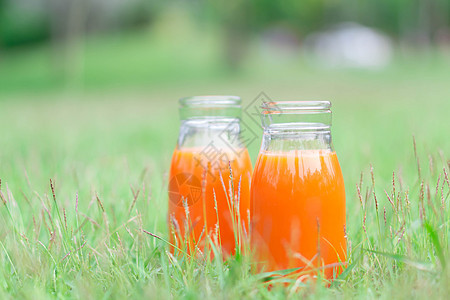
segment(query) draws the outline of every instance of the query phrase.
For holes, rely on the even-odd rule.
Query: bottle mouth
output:
[[[266,102],[261,105],[262,112],[261,113],[262,124],[267,132],[292,132],[296,131],[315,132],[329,131],[331,126],[331,101],[277,101],[275,102]]]
[[[193,119],[213,119],[222,118],[235,119],[240,117],[241,113],[241,98],[237,96],[221,95],[207,95],[203,96],[197,96],[181,98],[179,101],[180,105],[180,116],[182,120]]]
[[[332,106],[330,101],[276,101],[274,102],[266,102],[261,105],[262,113],[266,115],[269,114],[316,114],[331,113],[331,106]]]
[[[188,107],[211,108],[241,108],[241,98],[237,96],[225,95],[204,95],[200,96],[184,97],[179,100],[180,106],[182,108]]]

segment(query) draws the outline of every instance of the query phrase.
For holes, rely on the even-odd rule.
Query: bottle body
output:
[[[345,189],[342,173],[336,154],[332,148],[329,127],[322,124],[298,123],[284,123],[268,124],[265,129],[262,146],[253,174],[251,186],[251,213],[252,219],[251,240],[259,270],[271,271],[298,268],[299,276],[313,277],[322,271],[325,278],[332,278],[341,272],[346,259],[345,218]]]
[[[232,115],[222,116],[223,112],[219,109],[210,111],[208,115],[189,117],[182,122],[178,144],[173,154],[170,171],[169,192],[169,215],[170,241],[176,247],[189,253],[211,251],[205,247],[208,242],[213,242],[222,252],[226,256],[235,253],[236,249],[240,244],[243,232],[248,232],[251,171],[252,167],[248,151],[239,141],[240,126],[239,119]],[[202,108],[215,105],[205,98]]]

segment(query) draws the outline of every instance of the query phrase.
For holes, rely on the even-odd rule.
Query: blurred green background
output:
[[[228,1],[196,0],[164,1],[148,0],[0,0],[0,98],[7,98],[12,95],[38,95],[51,92],[71,92],[126,89],[180,89],[180,97],[193,92],[221,92],[204,87],[229,81],[255,80],[263,76],[268,80],[292,81],[315,71],[323,72],[331,67],[340,68],[380,70],[403,63],[400,68],[431,67],[449,64],[450,40],[450,3],[446,0],[396,0],[362,1],[355,0],[259,1],[232,0]],[[292,94],[292,99],[304,96]]]
[[[391,190],[394,170],[398,193],[409,193],[412,210],[418,212],[425,182],[425,194],[436,196],[433,186],[444,169],[450,172],[450,1],[446,0],[230,0],[226,1],[200,0],[0,0],[0,168],[1,190],[11,201],[4,207],[13,209],[14,220],[4,208],[0,235],[2,262],[1,292],[10,294],[12,289],[27,287],[18,298],[34,298],[64,295],[73,289],[74,297],[93,298],[88,295],[97,290],[98,298],[113,295],[116,288],[125,291],[129,297],[146,285],[166,291],[163,295],[190,295],[190,289],[197,292],[197,277],[209,291],[209,282],[216,282],[216,274],[208,268],[186,285],[173,271],[157,271],[167,265],[161,248],[153,238],[141,244],[142,228],[167,238],[167,189],[169,165],[178,134],[178,99],[185,96],[212,94],[237,95],[243,97],[243,107],[247,107],[264,92],[271,100],[331,100],[333,104],[333,140],[344,175],[347,199],[347,229],[356,255],[368,240],[379,250],[388,238],[387,233],[374,238],[381,225],[373,202],[362,210],[354,184],[362,182],[367,196],[372,189],[370,169],[372,164],[380,209],[387,207],[390,226],[390,204],[382,192]],[[398,268],[396,263],[378,267],[380,257],[369,254],[355,266],[354,275],[343,285],[344,297],[423,297],[438,293],[438,273]],[[68,258],[63,249],[52,248],[53,256],[62,259],[57,288],[57,273],[50,259],[34,241],[40,240],[50,248],[54,235],[42,229],[35,238],[34,221],[45,222],[44,206],[52,199],[49,177],[55,185],[58,205],[72,225],[79,211],[102,224],[98,228],[88,222],[83,228],[89,247],[89,262]],[[405,246],[391,233],[390,242],[405,250],[391,250],[415,261],[432,262],[439,269],[425,230],[418,235],[418,220],[406,225]],[[130,225],[137,238],[120,229],[127,253],[119,263],[104,242],[109,226],[96,206],[97,196],[102,200],[112,229]],[[262,129],[245,116],[243,121],[251,125],[260,137],[248,146],[253,162],[258,154]],[[231,285],[224,285],[223,296],[229,298],[241,277],[229,273]],[[447,225],[436,216],[436,230],[448,244]],[[105,261],[91,268],[91,253],[104,253]],[[30,239],[30,245],[14,235],[16,224]],[[21,269],[13,274],[6,257],[8,253]],[[129,223],[133,204],[139,218]],[[334,298],[341,293],[341,286],[327,294]],[[367,222],[367,235],[362,230],[362,219]],[[141,192],[137,203],[132,202],[136,191]],[[78,269],[91,275],[79,277]]]
[[[339,154],[349,188],[353,189],[361,171],[371,163],[384,165],[380,172],[388,179],[393,169],[407,165],[412,156],[412,135],[416,136],[426,153],[449,152],[450,79],[450,2],[446,0],[390,0],[368,1],[347,0],[223,1],[201,0],[165,1],[143,0],[0,0],[0,108],[2,171],[4,179],[11,177],[25,184],[24,170],[34,169],[33,177],[42,178],[43,188],[49,177],[65,174],[68,162],[75,161],[92,166],[104,156],[116,160],[120,157],[135,161],[137,167],[149,160],[158,167],[158,180],[164,177],[178,133],[177,99],[186,96],[208,94],[235,94],[244,98],[244,107],[264,91],[273,100],[327,99],[333,101],[335,146]],[[258,152],[259,141],[249,146],[253,160]]]

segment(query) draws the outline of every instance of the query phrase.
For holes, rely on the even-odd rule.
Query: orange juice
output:
[[[343,179],[336,153],[330,150],[295,150],[284,152],[275,152],[261,151],[256,164],[251,185],[251,244],[254,251],[256,260],[260,263],[258,269],[266,271],[275,271],[284,269],[301,268],[299,272],[303,271],[310,275],[316,275],[318,270],[324,270],[325,278],[330,278],[343,271],[343,263],[346,259],[345,218],[345,192]]]
[[[186,149],[176,149],[173,154],[170,172],[169,195],[169,220],[173,232],[170,236],[171,243],[180,248],[187,246],[188,253],[192,253],[197,247],[203,252],[207,234],[220,245],[224,255],[234,254],[238,236],[248,232],[249,198],[251,174],[251,163],[249,155],[246,149],[241,149],[235,153],[231,151],[222,153],[221,157],[213,160],[209,159],[202,153],[202,149],[190,148]],[[232,180],[230,180],[230,167],[232,174]]]

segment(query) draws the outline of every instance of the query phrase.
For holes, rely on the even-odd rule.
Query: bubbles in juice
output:
[[[216,236],[225,256],[235,253],[236,239],[248,233],[249,198],[251,174],[251,162],[246,148],[235,152],[230,151],[221,153],[220,157],[212,157],[205,155],[202,149],[176,149],[173,154],[170,172],[169,191],[169,227],[173,229],[170,235],[170,241],[178,247],[183,248],[189,253],[193,252],[196,244],[200,250],[204,251],[205,238],[208,234],[214,242]],[[230,166],[232,171],[232,180],[230,180]],[[230,198],[230,189],[234,196]]]
[[[330,278],[342,272],[346,256],[345,221],[345,191],[343,179],[336,153],[328,150],[298,150],[286,152],[260,152],[255,168],[251,185],[251,244],[256,256],[259,270],[272,271],[294,268],[303,268],[299,271],[311,275],[316,275],[318,269],[323,269],[326,278]]]

